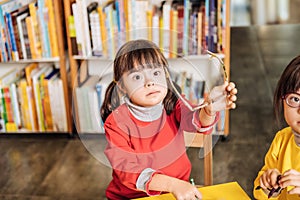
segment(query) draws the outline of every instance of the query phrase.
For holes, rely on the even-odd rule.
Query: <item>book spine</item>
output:
[[[74,18],[73,14],[72,16],[71,14],[68,18],[68,22],[69,30],[70,37],[72,49],[71,48],[72,54],[73,55],[78,55],[77,41],[75,40],[77,40],[75,23]]]
[[[42,53],[41,40],[39,26],[37,16],[37,9],[34,2],[29,4],[29,9],[31,21],[33,29],[32,30],[33,35],[34,45],[35,50],[36,58],[40,58],[42,57]]]
[[[102,46],[101,35],[101,31],[100,24],[99,15],[97,11],[94,11],[89,14],[90,20],[91,31],[92,45],[92,51],[94,56],[101,56],[102,54]]]
[[[21,123],[20,110],[18,102],[17,90],[16,85],[15,83],[12,83],[10,87],[10,90],[11,94],[10,92],[11,97],[12,107],[13,112],[14,120],[15,123],[18,128],[21,128]]]
[[[49,16],[48,9],[49,8],[45,7],[44,2],[43,0],[39,0],[38,3],[38,17],[40,26],[40,33],[42,44],[42,53],[43,57],[48,58],[52,57],[51,56],[51,53],[49,37],[49,26],[48,28],[49,20]]]
[[[105,19],[106,17],[104,11],[103,13],[103,9],[100,5],[97,9],[97,10],[99,14],[100,27],[101,33],[102,46],[103,52],[102,50],[103,55],[107,57],[108,56],[107,43],[107,32],[105,24],[106,19]]]
[[[48,9],[48,17],[49,17],[48,21],[49,37],[51,49],[51,53],[52,57],[57,57],[59,55],[58,52],[58,42],[56,30],[56,26],[54,13],[53,4],[52,0],[45,0],[45,5]]]
[[[30,53],[32,58],[34,59],[38,58],[36,50],[35,46],[36,48],[35,42],[36,42],[33,29],[34,29],[32,22],[32,20],[30,16],[29,15],[26,19],[26,23],[27,29],[28,37],[30,48]]]
[[[48,87],[48,83],[49,81],[45,79],[41,79],[41,82],[44,93],[42,100],[42,105],[45,118],[45,122],[46,130],[48,131],[52,131],[54,130],[53,125],[52,113],[51,109],[49,93]]]
[[[5,122],[6,124],[5,117],[5,106],[3,100],[3,96],[2,89],[0,89],[0,132],[6,132],[6,131]]]

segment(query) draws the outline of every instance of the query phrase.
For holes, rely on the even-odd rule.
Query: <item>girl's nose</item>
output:
[[[148,88],[154,86],[154,82],[152,81],[148,81],[146,84],[147,89]]]

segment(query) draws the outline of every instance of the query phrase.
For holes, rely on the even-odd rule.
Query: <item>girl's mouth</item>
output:
[[[161,93],[158,91],[154,91],[149,93],[146,95],[149,96],[151,95]]]

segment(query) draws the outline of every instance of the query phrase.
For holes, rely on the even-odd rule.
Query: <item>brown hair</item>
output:
[[[283,118],[281,114],[283,111],[283,104],[284,96],[287,94],[298,91],[300,87],[300,55],[296,57],[287,65],[287,66],[283,72],[277,84],[274,95],[273,104],[274,111],[276,119],[279,125]]]
[[[114,60],[114,64],[113,68],[114,74],[113,80],[108,87],[105,94],[105,98],[102,106],[100,112],[103,122],[104,122],[111,112],[115,109],[120,105],[120,98],[118,89],[115,87],[117,82],[121,80],[122,75],[126,72],[136,67],[137,66],[141,66],[145,68],[163,66],[168,68],[168,63],[162,52],[160,50],[153,42],[146,40],[134,40],[126,43],[119,49]],[[173,92],[168,88],[168,92],[163,102],[168,115],[170,114],[176,104],[177,98]]]

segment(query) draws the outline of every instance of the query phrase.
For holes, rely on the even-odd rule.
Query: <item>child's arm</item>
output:
[[[277,183],[276,183],[278,175],[280,175],[280,171],[281,170],[277,169],[278,163],[278,157],[280,149],[280,140],[278,136],[278,134],[277,133],[266,155],[265,156],[265,163],[261,170],[259,171],[257,176],[254,182],[254,187],[253,194],[256,200],[257,199],[268,199],[268,194],[269,196],[270,191],[273,187],[277,188],[279,187]],[[278,195],[279,194],[274,192],[273,197]]]
[[[176,178],[161,174],[155,174],[152,178],[151,182],[149,184],[149,190],[162,191],[168,192],[172,193],[175,197],[177,199],[195,199],[195,197],[198,199],[202,199],[202,196],[198,189],[190,183]]]

